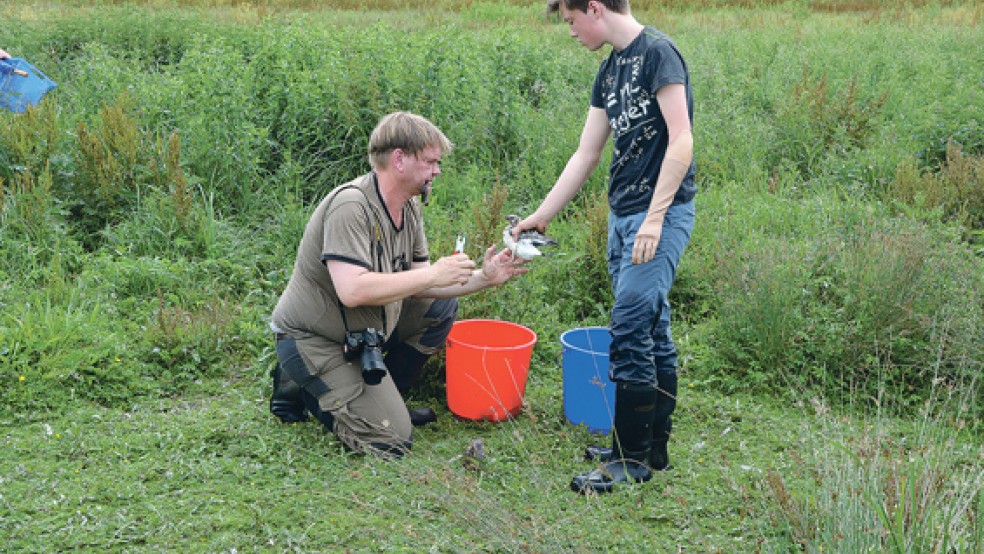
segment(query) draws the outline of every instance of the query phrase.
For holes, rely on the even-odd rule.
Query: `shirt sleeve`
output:
[[[647,64],[653,77],[651,91],[654,93],[664,86],[671,84],[687,84],[687,71],[682,57],[668,39],[662,39],[655,42],[647,55]]]
[[[374,236],[375,232],[373,219],[367,208],[361,200],[362,193],[354,189],[340,192],[325,214],[322,254],[322,261],[340,261],[373,270],[374,266],[373,248],[375,244]]]
[[[605,105],[603,97],[602,86],[602,81],[607,71],[607,68],[610,60],[610,56],[600,66],[595,78],[591,91],[590,106],[596,108],[605,109]]]

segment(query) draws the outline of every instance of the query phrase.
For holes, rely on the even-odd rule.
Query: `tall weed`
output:
[[[920,172],[914,162],[904,163],[899,167],[894,180],[888,186],[885,196],[888,201],[899,201],[915,209],[928,210],[940,209],[945,220],[952,220],[968,229],[968,238],[976,237],[978,242],[984,240],[984,156],[973,156],[965,154],[961,146],[951,141],[947,147],[945,160],[936,171]]]
[[[858,207],[843,206],[844,212],[821,215],[816,221],[805,207],[775,203],[775,210],[793,211],[798,231],[777,231],[777,224],[765,222],[780,217],[759,213],[767,235],[750,225],[747,237],[709,246],[701,236],[696,242],[697,257],[714,276],[718,303],[711,310],[709,320],[703,324],[715,350],[705,363],[727,367],[715,378],[738,389],[763,385],[775,389],[777,374],[798,387],[819,387],[833,398],[860,393],[876,399],[879,390],[890,389],[900,403],[925,399],[935,378],[964,382],[980,368],[981,352],[976,343],[983,320],[980,266],[961,246],[946,244],[949,235],[902,220],[871,219]],[[939,345],[945,345],[940,375],[933,372]],[[749,222],[759,208],[750,206],[737,220]]]
[[[85,239],[89,241],[108,224],[117,221],[121,215],[136,207],[142,192],[140,188],[146,181],[151,170],[146,161],[146,153],[142,135],[133,116],[134,100],[129,95],[122,95],[112,105],[106,104],[98,111],[98,118],[91,126],[80,120],[76,128],[76,176],[69,193],[74,219]]]
[[[712,334],[716,350],[727,359],[727,366],[733,368],[725,378],[739,380],[742,387],[758,388],[773,383],[776,371],[798,374],[798,369],[808,366],[806,348],[812,341],[813,330],[808,315],[811,278],[809,266],[802,263],[807,257],[807,246],[800,241],[764,238],[745,242],[739,255],[732,256],[726,253],[717,261],[721,266],[718,297],[721,303],[715,312]]]
[[[55,224],[53,198],[51,193],[52,177],[50,169],[46,166],[36,175],[31,169],[14,174],[8,184],[0,177],[0,220],[3,224],[3,229],[8,235],[16,233],[24,238],[40,243],[51,235],[50,226]]]
[[[51,411],[61,411],[79,402],[96,402],[111,405],[125,405],[137,396],[149,393],[157,388],[156,383],[141,376],[142,365],[131,356],[132,339],[128,338],[132,331],[114,327],[113,307],[107,310],[105,302],[84,297],[80,291],[71,292],[66,300],[41,290],[15,302],[7,303],[0,320],[0,388],[0,412],[6,419],[15,416],[31,419]]]
[[[255,104],[256,88],[265,85],[262,63],[250,63],[250,52],[226,37],[218,40],[203,40],[186,50],[180,64],[172,69],[177,81],[165,99],[166,108],[177,115],[174,125],[181,129],[182,151],[190,172],[207,182],[216,195],[220,209],[228,205],[232,211],[250,211],[254,202],[261,201],[260,182],[262,160],[269,156],[268,128],[257,121]]]
[[[46,165],[38,174],[28,169],[15,173],[8,183],[0,176],[0,273],[5,281],[18,290],[30,290],[51,280],[53,273],[68,278],[85,262],[81,246],[71,235],[69,227],[65,222],[63,210],[52,194],[53,176]]]
[[[0,110],[0,177],[12,179],[17,171],[38,173],[51,165],[53,157],[57,150],[61,128],[56,104],[49,100],[28,108],[24,113],[16,114]]]
[[[482,196],[482,201],[472,206],[472,227],[477,230],[471,244],[479,246],[473,250],[480,256],[488,246],[494,244],[502,244],[502,230],[506,227],[504,207],[507,201],[509,190],[507,186],[498,180],[490,191]]]
[[[912,427],[892,428],[889,419],[876,415],[855,419],[837,415],[842,410],[828,406],[825,400],[813,398],[812,404],[822,428],[794,458],[798,461],[787,468],[769,470],[763,484],[771,502],[764,508],[773,522],[807,551],[916,553],[921,552],[973,552],[983,548],[981,497],[984,492],[983,450],[958,439],[964,428],[953,425],[954,414],[967,414],[966,403],[979,393],[979,382],[973,382],[968,393],[938,386],[919,412]]]
[[[803,177],[810,179],[819,176],[819,169],[827,156],[862,147],[871,135],[880,118],[882,108],[888,98],[888,90],[873,98],[865,98],[859,90],[859,77],[854,77],[840,89],[831,91],[828,76],[813,77],[805,67],[801,79],[778,105],[775,124],[776,136],[773,157],[775,166],[786,160],[793,163]]]

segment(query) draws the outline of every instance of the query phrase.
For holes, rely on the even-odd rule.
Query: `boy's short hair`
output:
[[[588,4],[590,0],[548,0],[547,5],[547,13],[553,13],[558,12],[562,6],[568,10],[576,10],[586,12]],[[629,12],[629,0],[595,0],[614,12],[623,14]]]
[[[453,150],[453,145],[440,129],[424,117],[408,112],[394,112],[383,117],[372,132],[370,137],[368,150],[370,164],[374,167],[385,168],[388,164],[388,157],[393,150],[400,149],[412,156],[418,154],[428,147],[440,147],[442,154]]]

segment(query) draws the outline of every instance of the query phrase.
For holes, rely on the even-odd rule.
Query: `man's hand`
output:
[[[632,257],[632,262],[637,265],[647,263],[653,259],[660,241],[663,221],[662,213],[657,216],[652,214],[648,214],[636,234],[633,246]]]
[[[443,287],[457,284],[462,285],[468,283],[476,266],[475,262],[464,253],[460,253],[440,258],[435,263],[430,266],[432,273],[432,287]]]
[[[494,244],[486,250],[484,257],[484,261],[481,272],[482,276],[493,286],[501,285],[516,275],[527,273],[530,270],[524,266],[527,260],[514,256],[508,249],[504,249],[496,253]]]

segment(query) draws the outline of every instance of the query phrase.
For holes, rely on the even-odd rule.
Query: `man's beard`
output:
[[[425,206],[429,206],[429,199],[431,191],[432,184],[430,180],[425,181],[420,190],[420,195],[421,203]]]

